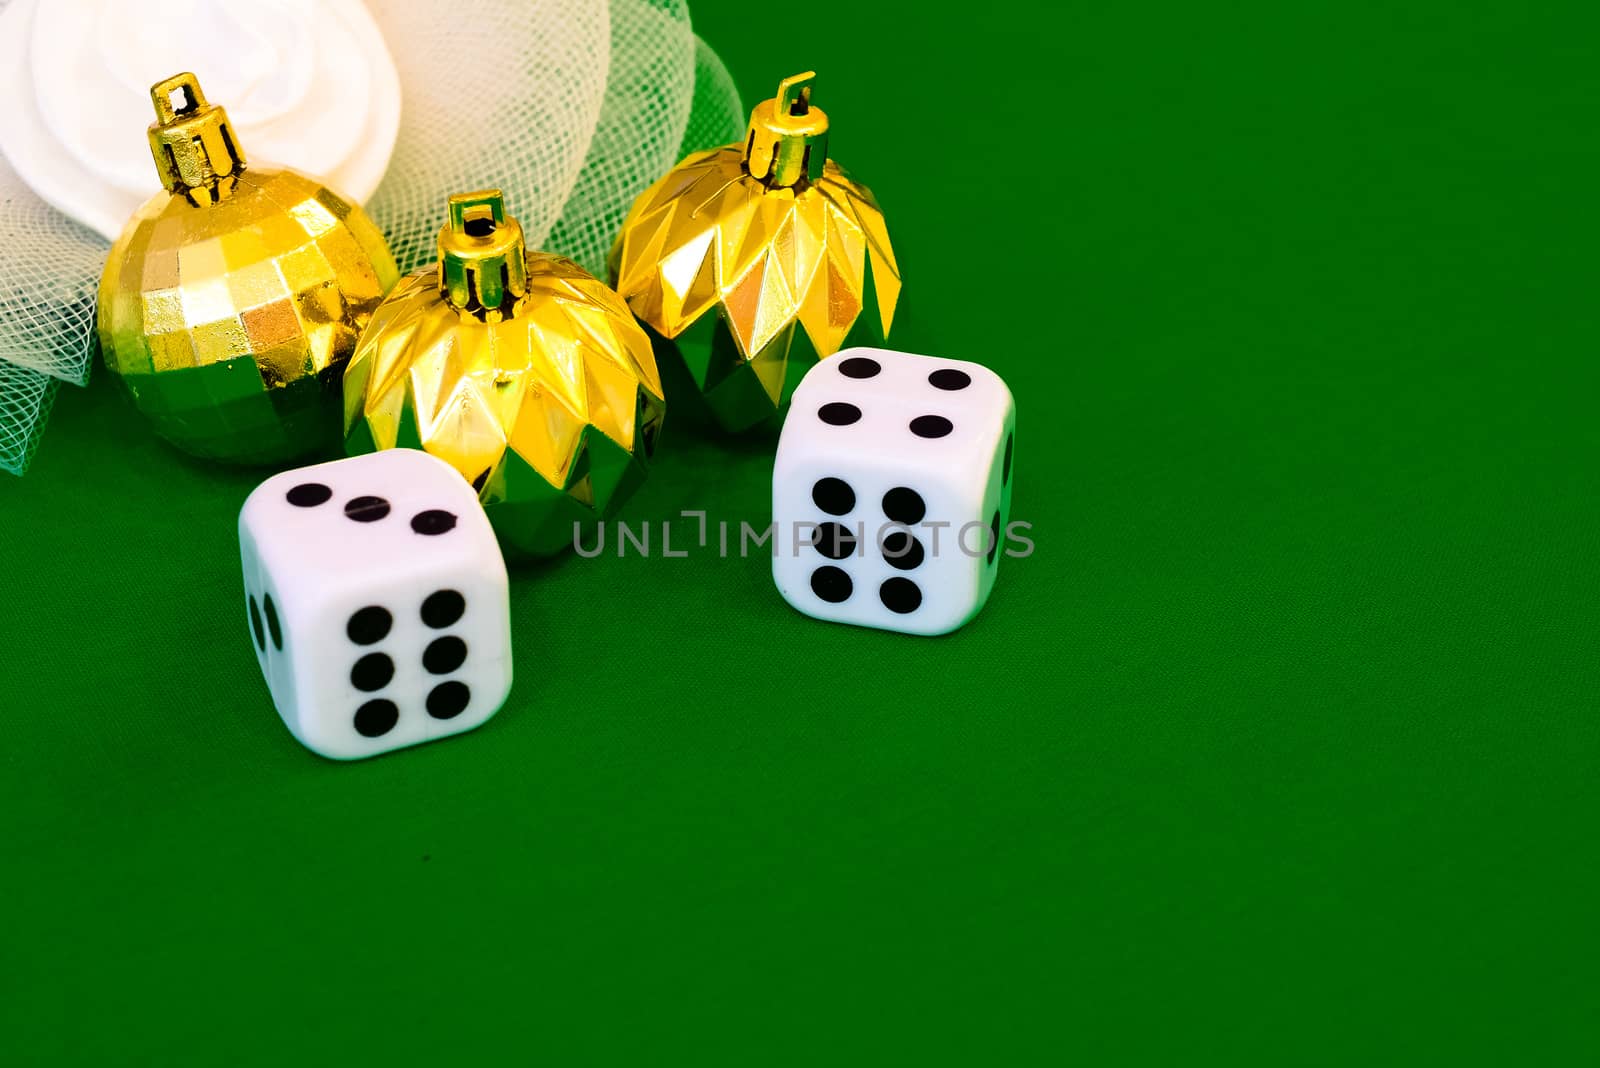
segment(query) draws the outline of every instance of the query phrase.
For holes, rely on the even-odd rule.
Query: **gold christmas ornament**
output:
[[[521,226],[505,212],[499,190],[451,196],[448,220],[438,235],[439,263],[404,278],[374,315],[344,375],[346,446],[350,454],[398,446],[422,449],[450,463],[476,488],[506,552],[528,556],[551,555],[574,543],[574,524],[609,517],[645,478],[666,408],[649,340],[621,300],[601,282],[567,259],[526,249]]]
[[[98,330],[105,361],[164,438],[194,455],[232,462],[279,464],[337,446],[341,376],[358,336],[399,274],[382,234],[364,212],[313,179],[288,169],[248,165],[223,108],[207,102],[193,74],[184,73],[159,83],[150,90],[158,120],[149,129],[149,145],[164,188],[135,213],[109,253],[98,291]]]
[[[780,410],[791,347],[806,342],[818,357],[828,357],[846,345],[881,343],[889,331],[902,282],[882,214],[870,191],[827,157],[828,117],[809,103],[813,72],[784,79],[776,97],[754,107],[745,142],[691,155],[637,198],[612,249],[610,267],[618,292],[652,333],[664,373],[699,390],[719,423],[729,430],[746,429]]]

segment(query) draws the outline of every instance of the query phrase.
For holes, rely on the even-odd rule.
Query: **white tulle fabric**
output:
[[[387,235],[402,271],[431,262],[445,199],[451,192],[499,186],[534,246],[561,252],[602,275],[609,245],[634,197],[688,152],[738,139],[745,118],[731,80],[715,53],[693,35],[686,0],[373,0],[327,42],[304,33],[304,5],[296,0],[149,0],[134,6],[114,0],[0,0],[0,31],[17,21],[8,6],[64,4],[140,12],[144,33],[162,41],[159,19],[185,20],[210,19],[240,50],[264,40],[267,60],[252,52],[218,82],[178,49],[159,58],[177,69],[194,69],[211,99],[226,106],[249,155],[332,177],[330,183],[359,198],[377,184],[365,205]],[[46,201],[74,207],[59,191],[40,196],[17,171],[41,171],[33,149],[21,167],[0,163],[0,465],[19,474],[29,463],[57,382],[86,382],[93,353],[94,291],[109,242],[85,209],[71,217]],[[75,196],[98,180],[110,188],[136,167],[153,175],[143,134],[149,92],[142,68],[132,62],[104,76],[100,91],[124,96],[118,106],[139,109],[136,133],[118,144],[77,133],[55,146],[52,167],[76,166]],[[273,56],[325,47],[350,49],[367,12],[381,39],[377,53],[339,84],[352,100],[345,130],[321,120],[313,133],[300,109],[327,65],[319,54],[295,55],[289,71],[274,70]],[[399,75],[399,116],[387,135],[381,85],[385,68]],[[31,35],[23,52],[35,70],[59,61],[49,35]],[[78,44],[61,48],[80,64],[83,51],[115,38],[92,26]],[[242,107],[222,90],[231,79],[249,88]],[[262,21],[274,10],[285,12],[283,26]],[[103,17],[129,34],[125,15]],[[16,53],[16,42],[0,40],[0,54]]]

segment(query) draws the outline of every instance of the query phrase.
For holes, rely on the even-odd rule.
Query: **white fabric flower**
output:
[[[382,179],[400,123],[400,79],[376,24],[360,0],[43,0],[13,0],[0,18],[0,92],[15,105],[0,111],[0,147],[24,181],[49,204],[113,241],[133,211],[157,190],[145,130],[153,118],[149,86],[177,72],[193,71],[210,99],[224,104],[250,158],[283,163],[318,176],[357,201],[366,201]]]

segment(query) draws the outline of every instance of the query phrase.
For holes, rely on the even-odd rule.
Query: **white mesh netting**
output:
[[[380,0],[370,5],[401,75],[404,96],[399,137],[385,177],[367,208],[388,235],[400,270],[406,273],[437,257],[435,239],[442,221],[445,198],[451,193],[496,186],[505,190],[508,210],[519,218],[531,243],[547,234],[576,178],[598,119],[608,78],[609,5],[588,0],[540,0],[534,3],[499,0],[461,0],[441,19],[440,5],[409,0]]]
[[[692,108],[675,163],[692,153],[734,142],[742,139],[748,117],[742,107],[738,91],[728,70],[714,50],[697,36],[695,42],[695,68]]]
[[[502,188],[531,245],[566,254],[602,277],[609,245],[632,200],[688,151],[739,139],[745,118],[731,79],[713,51],[692,34],[686,0],[371,0],[370,6],[400,72],[403,98],[400,133],[389,169],[367,208],[386,233],[403,272],[431,261],[447,195],[488,186]],[[0,268],[0,469],[21,473],[32,455],[57,379],[82,384],[93,352],[94,293],[107,245],[96,235],[47,206],[0,162],[0,233],[9,255]]]
[[[25,471],[38,444],[38,434],[53,402],[59,379],[0,360],[0,469],[19,474]]]
[[[34,194],[0,157],[0,234],[4,235],[9,263],[0,276],[0,360],[77,384],[85,382],[94,345],[92,335],[96,288],[107,245],[98,235],[62,216]]]
[[[602,110],[581,171],[558,220],[540,245],[573,258],[588,270],[603,277],[609,246],[633,198],[677,161],[677,153],[687,122],[693,94],[695,49],[686,4],[672,0],[613,0],[610,68]]]
[[[477,0],[453,8],[450,26],[441,29],[433,12],[402,0],[378,0],[372,7],[406,85],[460,85],[459,89],[406,99],[399,143],[386,177],[368,208],[389,236],[402,272],[432,262],[445,191],[494,186],[505,191],[508,210],[519,218],[530,245],[565,254],[596,274],[603,274],[610,244],[632,200],[679,159],[695,106],[695,134],[721,144],[738,138],[744,121],[731,79],[713,52],[692,34],[686,0],[543,0],[535,4]],[[463,82],[462,71],[474,71],[485,88]]]
[[[59,214],[34,195],[4,159],[0,157],[0,236],[5,242],[8,257],[0,271],[0,470],[21,473],[30,462],[59,381],[85,383],[93,347],[94,296],[106,244],[94,233]],[[0,0],[1,12],[10,0]]]

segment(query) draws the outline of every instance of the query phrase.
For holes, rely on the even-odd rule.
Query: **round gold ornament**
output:
[[[338,444],[341,375],[359,334],[399,274],[384,238],[364,212],[309,177],[288,169],[248,165],[223,108],[207,102],[193,74],[184,73],[159,83],[150,90],[158,121],[149,128],[150,148],[164,188],[135,213],[109,253],[99,287],[98,332],[106,363],[163,437],[191,454],[230,462],[281,463],[326,450]]]
[[[404,278],[374,315],[344,375],[346,447],[351,454],[398,446],[422,449],[450,463],[476,488],[506,552],[527,557],[551,555],[574,543],[574,525],[608,517],[644,481],[666,409],[649,339],[614,292],[568,259],[527,249],[519,223],[505,213],[501,192],[490,190],[450,197],[448,220],[438,235],[439,263]]]
[[[609,267],[618,292],[651,333],[662,368],[672,387],[696,389],[724,429],[741,431],[779,411],[792,348],[826,358],[847,345],[880,343],[888,335],[902,282],[882,213],[870,191],[827,157],[828,117],[810,104],[811,72],[784,79],[775,98],[755,106],[744,142],[691,155],[637,198],[613,247]]]

